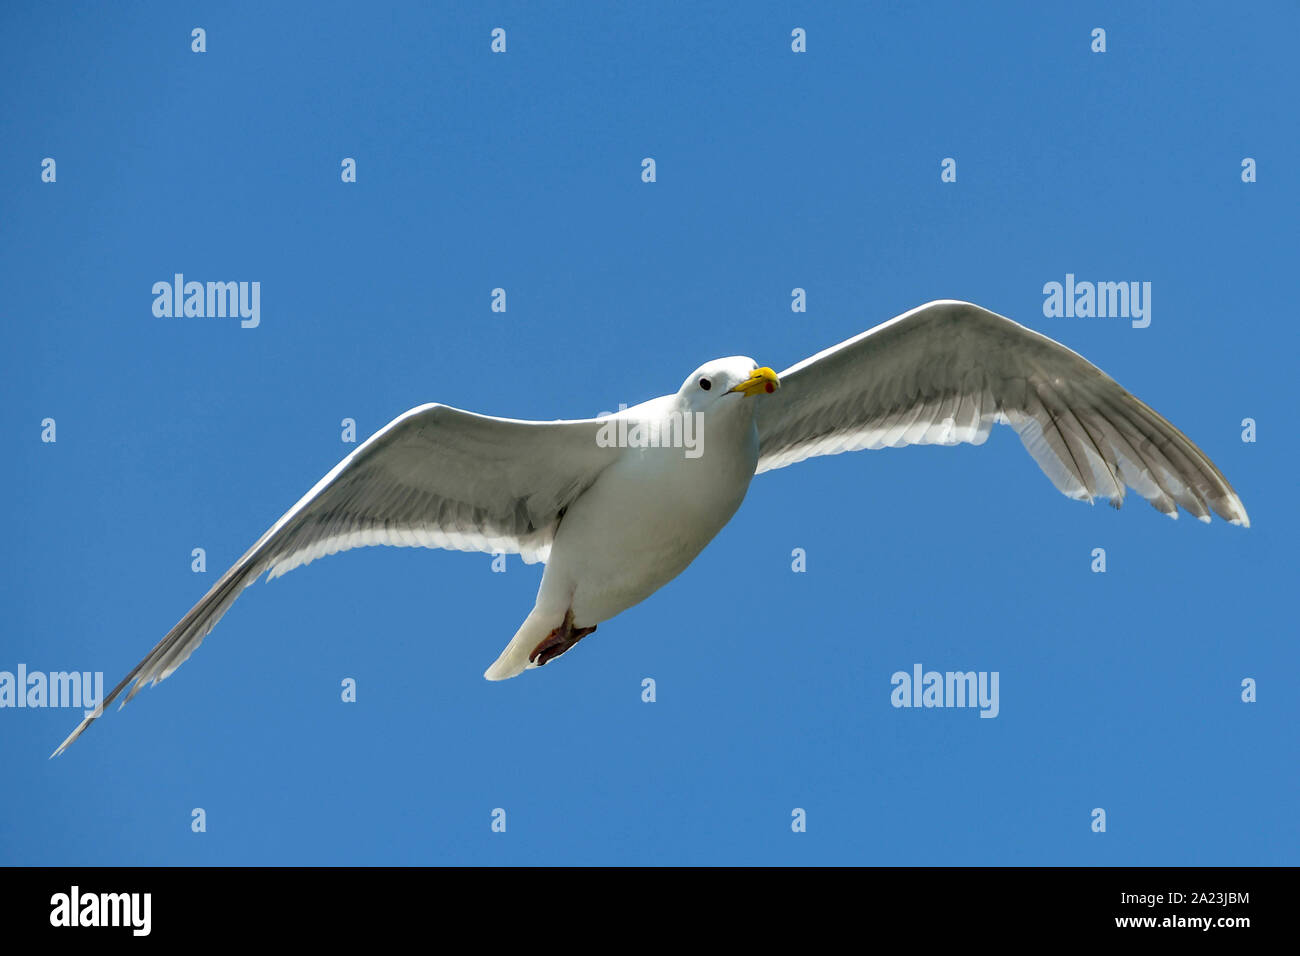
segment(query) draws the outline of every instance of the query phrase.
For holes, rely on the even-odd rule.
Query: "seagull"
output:
[[[490,417],[440,404],[423,404],[397,417],[340,462],[263,534],[50,756],[63,752],[132,681],[122,707],[146,685],[164,680],[186,661],[243,590],[265,572],[270,580],[328,554],[372,544],[518,554],[527,563],[546,563],[533,608],[484,676],[495,682],[550,663],[614,616],[646,599],[682,572],[737,512],[755,475],[821,455],[905,445],[984,443],[994,424],[1008,424],[1060,493],[1077,500],[1105,499],[1118,509],[1130,487],[1163,513],[1177,519],[1179,507],[1208,523],[1212,512],[1235,525],[1250,526],[1245,507],[1218,467],[1180,430],[1083,357],[1049,338],[969,302],[942,300],[920,306],[777,373],[747,357],[718,358],[694,370],[675,392],[600,418],[543,422]]]

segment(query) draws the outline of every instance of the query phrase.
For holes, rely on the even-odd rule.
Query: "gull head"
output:
[[[722,403],[741,402],[748,398],[775,392],[780,385],[779,377],[771,368],[758,366],[752,358],[741,356],[732,356],[711,361],[697,368],[683,383],[678,393],[694,410],[703,411]]]

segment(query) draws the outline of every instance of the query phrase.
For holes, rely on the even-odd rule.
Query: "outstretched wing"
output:
[[[325,476],[245,553],[102,702],[107,706],[134,680],[124,705],[146,684],[164,680],[191,655],[243,590],[266,571],[271,579],[325,555],[368,545],[418,546],[453,550],[519,553],[528,564],[547,558],[561,514],[615,458],[616,450],[598,445],[599,420],[532,422],[482,416],[443,405],[427,404],[406,412],[367,440]],[[98,713],[85,719],[51,756],[63,752],[96,718]]]
[[[781,387],[756,409],[760,441],[759,473],[819,455],[916,444],[983,444],[995,422],[1011,424],[1037,463],[1062,493],[1079,500],[1105,498],[1118,508],[1130,486],[1164,513],[1177,518],[1177,504],[1207,523],[1212,511],[1234,524],[1250,526],[1244,505],[1219,470],[1181,431],[1081,356],[1045,336],[970,303],[944,300],[926,304],[809,358],[780,373]]]

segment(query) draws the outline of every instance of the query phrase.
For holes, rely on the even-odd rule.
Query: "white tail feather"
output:
[[[492,681],[504,680],[517,676],[527,668],[538,666],[529,662],[529,654],[556,628],[561,626],[565,620],[562,612],[558,617],[553,614],[542,615],[535,607],[496,660],[483,674],[486,679]]]

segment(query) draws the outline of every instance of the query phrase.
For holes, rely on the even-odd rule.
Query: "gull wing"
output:
[[[856,450],[922,444],[983,444],[994,423],[1010,424],[1034,459],[1061,493],[1078,500],[1106,499],[1118,508],[1130,486],[1162,512],[1176,518],[1178,505],[1207,523],[1212,511],[1235,525],[1250,526],[1243,503],[1220,471],[1186,435],[1083,357],[1047,337],[971,303],[946,300],[925,304],[780,372],[781,387],[755,410],[761,445],[758,474],[812,457]]]
[[[102,702],[107,706],[134,680],[124,705],[146,684],[164,680],[190,656],[242,592],[265,571],[271,579],[325,555],[369,545],[413,546],[468,551],[519,553],[528,564],[546,559],[564,509],[583,493],[615,458],[618,450],[598,445],[599,420],[536,422],[487,417],[436,403],[411,409],[377,432],[335,467],[269,529],[212,587]],[[52,755],[60,754],[97,718],[98,712],[83,721]]]

